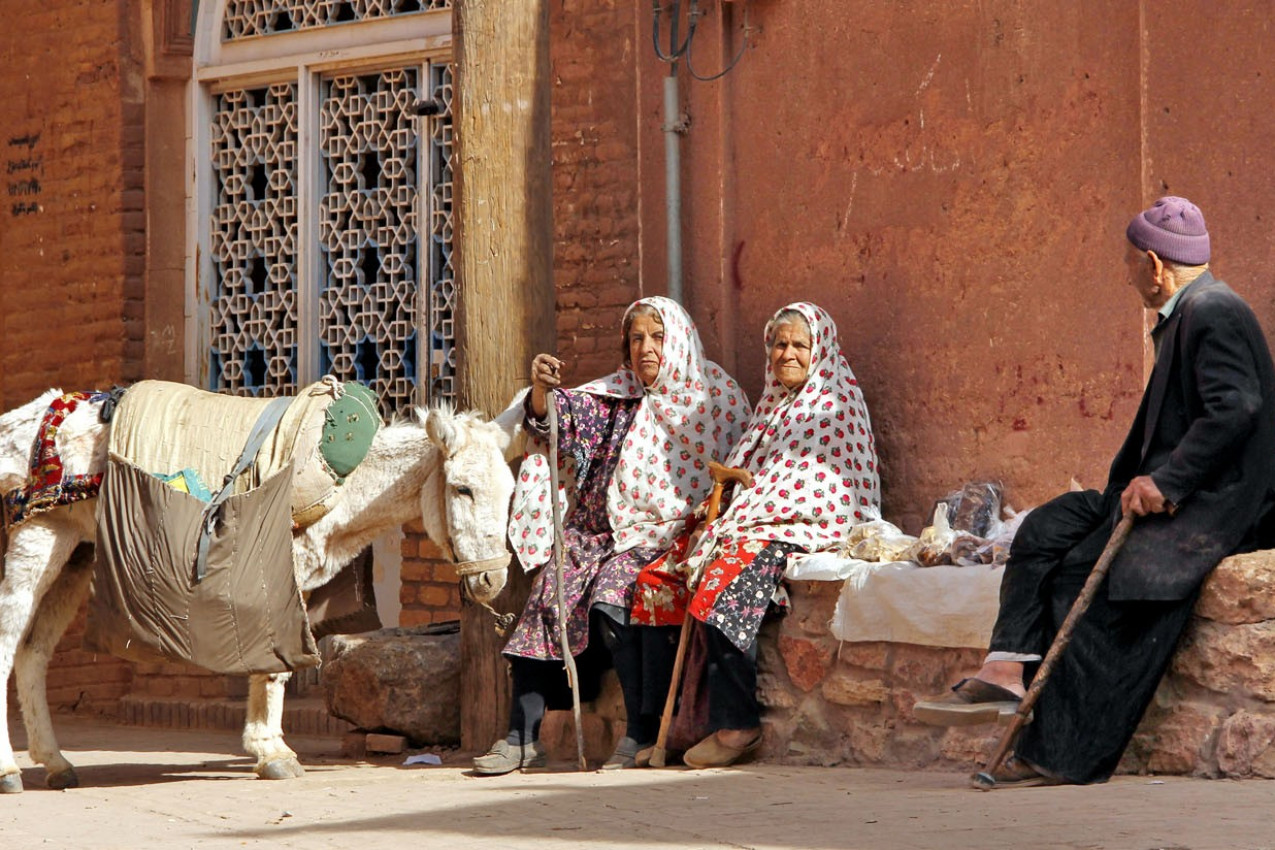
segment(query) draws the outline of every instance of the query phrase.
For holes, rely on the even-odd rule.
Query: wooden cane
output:
[[[650,757],[650,767],[665,768],[667,759],[667,741],[680,684],[691,626],[690,604],[694,589],[688,580],[688,590],[686,610],[681,628],[669,689],[662,715],[657,740]],[[708,502],[705,525],[715,520],[719,514],[725,483],[738,480],[745,488],[752,488],[753,480],[752,472],[739,468],[728,467],[711,460],[708,465],[714,484]]]
[[[992,790],[998,784],[993,775],[1012,747],[1016,736],[1026,722],[1058,659],[1069,643],[1076,624],[1092,602],[1115,557],[1128,537],[1134,521],[1134,515],[1126,513],[1118,523],[1101,555],[1064,620],[1048,650],[1031,684],[985,768],[971,777],[971,783],[980,790]]]
[[[571,692],[579,767],[582,772],[587,770],[577,667],[570,647],[567,628],[570,617],[565,607],[565,547],[561,509],[558,496],[559,482],[558,453],[558,424],[554,398],[550,395],[548,399],[547,412],[549,435],[549,452],[551,513],[554,530],[554,541],[556,588],[556,600],[558,611],[558,627],[560,646]]]

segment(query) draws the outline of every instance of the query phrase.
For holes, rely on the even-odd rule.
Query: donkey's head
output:
[[[446,407],[435,407],[425,414],[426,431],[442,457],[442,491],[427,489],[422,494],[422,512],[426,533],[432,539],[448,548],[470,596],[480,602],[490,601],[504,588],[510,555],[505,543],[514,478],[504,455],[511,436],[496,423],[483,421],[474,413],[456,414]],[[429,505],[430,501],[441,497],[441,504]]]

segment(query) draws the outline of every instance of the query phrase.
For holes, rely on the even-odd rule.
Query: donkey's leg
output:
[[[301,776],[305,773],[295,754],[285,743],[282,732],[282,718],[285,686],[292,673],[256,674],[251,676],[245,726],[243,734],[243,745],[246,751],[258,759],[254,771],[262,779],[287,779]]]
[[[0,584],[0,686],[0,718],[8,718],[7,683],[13,668],[19,644],[25,637],[38,602],[69,555],[76,541],[72,538],[62,539],[42,516],[12,529],[5,556],[4,577]],[[17,793],[23,790],[21,774],[14,758],[7,722],[0,724],[0,793]],[[41,740],[52,740],[51,731],[42,736]],[[45,714],[47,728],[47,708]]]
[[[18,646],[15,667],[17,693],[28,735],[28,750],[32,759],[46,767],[48,787],[59,790],[78,786],[79,781],[73,766],[65,759],[55,738],[47,699],[46,676],[49,662],[58,642],[87,594],[94,561],[93,547],[87,543],[77,548],[50,588],[41,599],[27,636]]]

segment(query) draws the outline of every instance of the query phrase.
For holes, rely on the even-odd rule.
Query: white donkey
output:
[[[436,408],[417,412],[417,421],[397,422],[379,430],[364,461],[348,476],[330,513],[293,537],[294,567],[303,592],[323,585],[378,536],[419,516],[429,537],[457,564],[471,598],[486,603],[503,589],[509,557],[504,537],[514,480],[504,457],[511,436],[499,423],[482,421],[478,415]],[[53,649],[87,594],[93,563],[92,546],[96,533],[93,502],[59,507],[11,527],[0,588],[0,717],[7,717],[7,681],[13,669],[31,758],[46,767],[48,787],[61,790],[79,784],[74,769],[60,751],[52,727],[46,692],[46,672]],[[260,778],[281,779],[302,775],[303,769],[282,736],[283,689],[290,673],[251,676],[243,746],[257,761],[254,771]],[[40,420],[60,391],[54,390],[0,418],[0,493],[22,485]],[[97,472],[105,469],[109,426],[98,421],[99,404],[82,403],[67,417],[59,432],[58,443],[67,466]],[[0,728],[0,793],[19,793],[23,787],[5,722]]]

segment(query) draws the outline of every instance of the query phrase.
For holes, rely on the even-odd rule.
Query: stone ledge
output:
[[[766,625],[761,639],[759,691],[765,710],[766,741],[762,757],[787,763],[971,770],[983,762],[999,739],[1000,727],[940,728],[918,723],[910,710],[916,698],[936,693],[980,667],[983,649],[929,647],[881,642],[839,644],[827,631],[841,583],[832,582],[790,582],[794,612],[783,621]],[[1227,558],[1208,579],[1183,642],[1120,766],[1120,772],[1178,774],[1213,777],[1275,776],[1275,559],[1275,551],[1264,551]]]

